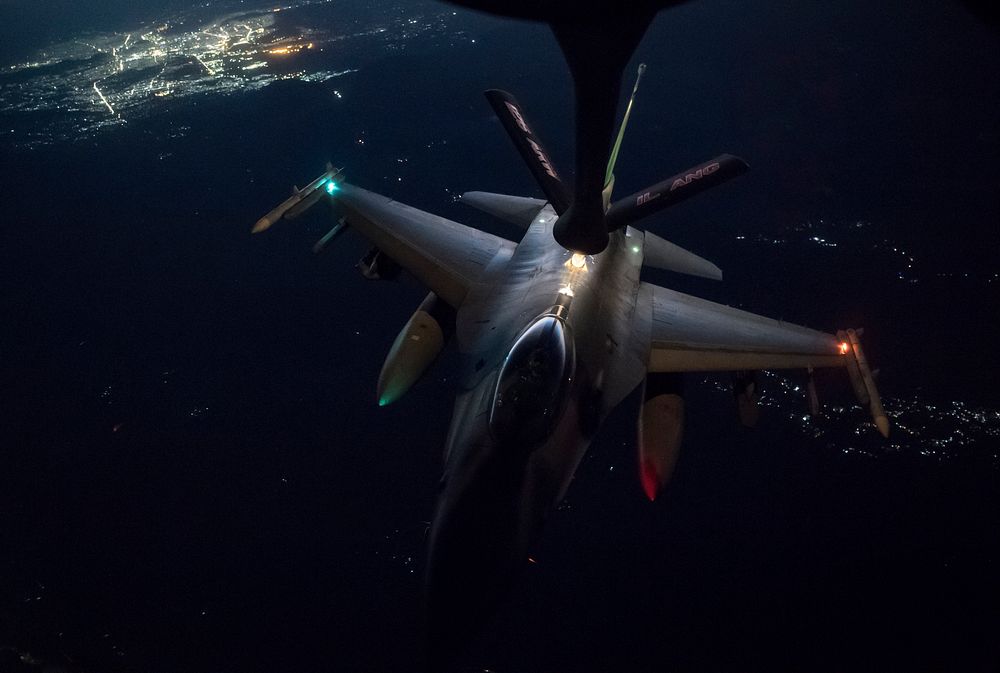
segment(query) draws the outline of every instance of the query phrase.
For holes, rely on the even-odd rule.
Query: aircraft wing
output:
[[[649,372],[669,372],[723,370],[744,370],[847,366],[846,347],[833,335],[765,317],[643,282],[644,292],[650,292],[652,306],[651,345],[648,368]]]
[[[334,205],[346,217],[348,224],[452,307],[458,307],[472,284],[481,278],[487,266],[500,252],[514,250],[514,243],[468,226],[411,207],[387,197],[341,182],[333,198]]]

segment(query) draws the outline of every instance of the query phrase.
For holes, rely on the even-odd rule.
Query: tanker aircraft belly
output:
[[[325,242],[349,226],[376,246],[360,263],[366,278],[387,277],[402,266],[430,291],[401,332],[386,359],[378,385],[378,402],[385,405],[399,399],[424,373],[450,338],[460,355],[461,374],[445,450],[442,486],[430,535],[426,583],[431,663],[445,661],[476,633],[525,563],[546,515],[563,496],[584,453],[607,414],[642,383],[644,387],[638,445],[641,484],[651,500],[666,483],[676,462],[683,420],[683,400],[677,379],[687,371],[731,371],[744,422],[756,413],[755,369],[846,367],[857,393],[870,406],[880,430],[889,431],[858,337],[853,330],[834,335],[782,322],[640,281],[643,265],[720,280],[722,273],[713,263],[632,225],[635,221],[742,173],[747,164],[726,154],[612,204],[613,168],[604,194],[608,244],[597,253],[567,249],[557,241],[559,219],[569,200],[537,138],[533,136],[518,103],[508,93],[492,91],[487,95],[508,131],[525,151],[521,155],[534,166],[547,191],[562,196],[547,201],[471,191],[466,202],[525,229],[517,243],[428,213],[345,182],[331,169],[310,187],[326,190],[339,222]]]

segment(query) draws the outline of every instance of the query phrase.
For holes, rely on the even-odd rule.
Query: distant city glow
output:
[[[1000,410],[969,405],[961,401],[939,401],[914,394],[907,397],[883,397],[882,402],[894,428],[894,437],[890,442],[874,431],[866,409],[853,402],[844,405],[838,398],[821,405],[817,415],[804,414],[803,409],[807,407],[806,393],[794,378],[764,370],[763,394],[759,402],[761,409],[788,419],[806,436],[818,441],[820,446],[846,454],[873,458],[902,452],[940,461],[977,456],[984,457],[995,467],[1000,465]],[[718,377],[707,377],[702,382],[730,399],[732,394],[731,382]]]
[[[374,25],[363,22],[344,27],[323,20],[318,27],[303,27],[306,16],[292,28],[276,22],[273,8],[248,9],[220,17],[215,3],[206,3],[175,13],[162,16],[146,28],[119,32],[89,33],[51,44],[21,62],[2,66],[3,73],[15,75],[0,87],[0,114],[38,113],[35,124],[14,130],[6,140],[21,148],[83,137],[161,111],[160,102],[168,97],[176,101],[206,94],[245,93],[261,89],[278,80],[295,79],[306,82],[323,82],[359,71],[349,66],[334,71],[317,59],[300,60],[303,54],[321,52],[346,39],[376,40],[381,48],[397,52],[418,41],[455,39],[464,33],[451,23],[451,12],[429,13],[418,18],[399,16],[386,23],[380,17]],[[326,0],[292,0],[280,8],[282,15],[316,11],[316,5],[333,4]],[[169,132],[171,138],[186,136],[191,127],[181,125]],[[334,93],[339,99],[345,95],[342,90]]]

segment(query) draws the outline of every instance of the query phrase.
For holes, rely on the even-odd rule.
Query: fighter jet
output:
[[[639,221],[745,172],[747,164],[726,153],[614,202],[606,189],[607,246],[597,255],[566,248],[553,236],[570,200],[568,189],[515,97],[494,89],[485,95],[541,186],[546,199],[467,191],[461,201],[523,229],[520,241],[508,240],[420,210],[346,182],[340,171],[326,170],[299,199],[328,196],[339,223],[316,245],[320,248],[349,226],[375,246],[359,265],[366,278],[392,277],[402,267],[430,291],[400,332],[387,355],[375,389],[378,405],[395,403],[421,378],[449,341],[453,341],[462,361],[454,411],[446,443],[440,494],[430,536],[426,585],[432,658],[441,661],[473,636],[523,565],[549,511],[563,498],[576,468],[605,417],[638,386],[644,387],[637,440],[642,489],[652,501],[669,479],[678,454],[683,422],[683,399],[678,380],[684,372],[731,371],[743,419],[752,421],[757,394],[753,372],[760,369],[844,367],[883,435],[889,426],[856,331],[827,333],[768,318],[639,280],[644,266],[721,281],[723,272],[709,261],[635,225]],[[293,211],[297,202],[260,220],[270,223]],[[615,150],[606,175],[613,176]]]

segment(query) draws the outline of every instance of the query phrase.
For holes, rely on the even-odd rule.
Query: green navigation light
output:
[[[332,180],[326,184],[326,189],[329,194],[332,194],[339,189],[338,185]]]

